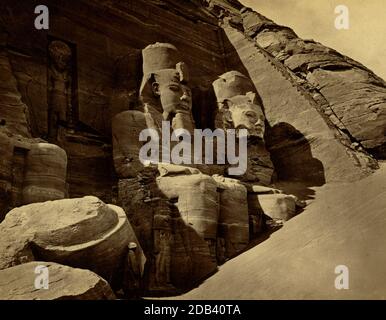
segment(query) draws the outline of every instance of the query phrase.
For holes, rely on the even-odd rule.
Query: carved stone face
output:
[[[192,96],[190,88],[186,85],[180,82],[180,75],[178,71],[174,69],[165,69],[167,70],[162,70],[156,73],[155,78],[156,82],[152,83],[153,92],[155,95],[160,97],[160,99],[164,113],[173,114],[180,112],[186,113],[191,112],[192,106]]]
[[[258,137],[262,139],[264,138],[265,128],[265,118],[264,114],[260,105],[258,105],[253,96],[249,95],[239,95],[226,100],[230,112],[232,124],[235,129],[248,129],[248,135],[252,137]]]
[[[49,53],[54,65],[58,70],[62,72],[66,70],[69,66],[69,65],[71,58],[71,50],[68,45],[63,42],[59,41],[53,41],[49,46]]]

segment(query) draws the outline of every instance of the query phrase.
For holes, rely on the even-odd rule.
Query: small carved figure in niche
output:
[[[263,214],[258,214],[260,215],[249,215],[249,223],[250,237],[252,238],[259,234],[262,230],[264,226],[264,218]]]
[[[217,241],[216,254],[217,262],[220,264],[224,263],[227,259],[225,253],[226,253],[225,246],[225,240],[223,237],[219,236],[218,235]]]
[[[155,268],[155,284],[157,288],[173,287],[170,280],[171,252],[173,242],[173,238],[171,226],[172,223],[170,215],[155,214],[153,223],[154,239]]]
[[[131,241],[128,246],[128,252],[125,260],[124,271],[124,275],[123,288],[125,295],[129,297],[136,298],[139,296],[141,275],[140,268],[136,255],[137,244]]]
[[[50,140],[57,140],[58,125],[67,126],[72,129],[74,125],[73,120],[72,95],[72,83],[71,66],[72,52],[70,47],[66,43],[56,40],[51,42],[48,49],[50,58],[49,74],[48,78],[49,94],[48,119],[48,136]]]

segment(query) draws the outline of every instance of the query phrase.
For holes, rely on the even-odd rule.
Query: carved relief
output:
[[[170,279],[170,271],[172,251],[173,245],[172,222],[170,215],[166,214],[156,214],[153,221],[154,243],[155,267],[155,288],[159,290],[160,289],[169,289],[172,287]]]
[[[49,92],[48,107],[48,133],[49,139],[55,141],[57,138],[58,126],[64,126],[73,129],[75,124],[75,112],[73,104],[73,83],[72,64],[73,54],[71,49],[64,41],[55,40],[50,43],[48,48],[49,54],[48,88]]]

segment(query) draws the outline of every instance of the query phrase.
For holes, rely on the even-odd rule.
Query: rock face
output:
[[[8,268],[0,271],[0,299],[3,300],[110,300],[115,299],[115,295],[107,282],[93,272],[86,270],[74,268],[50,262],[30,262],[24,264]],[[46,267],[48,276],[48,287],[37,289],[35,286],[35,281],[40,284],[37,278],[41,273],[41,267]]]
[[[304,40],[299,38],[292,29],[277,24],[263,16],[249,9],[243,9],[241,14],[245,33],[248,37],[252,38],[259,47],[265,50],[293,73],[299,86],[310,92],[322,111],[336,127],[351,137],[353,141],[362,145],[365,149],[373,152],[377,155],[382,157],[382,153],[386,140],[385,130],[386,112],[386,83],[361,64],[343,55],[312,40]]]
[[[0,49],[0,120],[2,122],[1,126],[5,126],[10,131],[15,134],[19,134],[26,137],[30,137],[30,132],[28,122],[28,107],[22,100],[21,94],[18,90],[18,84],[14,74],[12,68],[7,51],[3,49]]]
[[[170,0],[105,1],[87,0],[50,3],[50,32],[32,29],[34,4],[4,0],[0,5],[0,219],[0,228],[0,270],[39,260],[87,269],[103,277],[116,290],[122,289],[133,294],[170,295],[189,289],[217,270],[217,266],[242,252],[254,238],[260,237],[267,228],[266,220],[285,221],[295,215],[302,204],[294,197],[272,187],[296,183],[302,195],[313,187],[336,181],[355,181],[367,176],[379,167],[375,157],[385,157],[385,82],[358,63],[316,42],[300,40],[291,29],[279,25],[233,0],[190,1]],[[184,140],[196,129],[218,132],[213,150],[203,144],[197,148],[203,157],[185,153],[191,146]],[[184,130],[184,137],[171,136],[173,130]],[[203,159],[212,154],[214,163],[204,163]],[[227,131],[230,135],[223,139],[219,133]],[[166,123],[171,132],[162,131]],[[235,172],[237,160],[241,171]]]
[[[293,80],[287,69],[256,46],[255,42],[245,37],[243,33],[228,25],[224,29],[230,42],[237,50],[239,59],[243,61],[261,97],[265,101],[264,106],[265,115],[269,124],[266,141],[268,149],[271,153],[271,157],[280,179],[300,179],[304,181],[308,180],[315,185],[321,185],[327,181],[354,180],[365,176],[371,171],[371,167],[376,167],[375,161],[363,153],[353,150],[349,141],[330,123],[326,119],[317,109],[317,105],[309,93],[302,90]],[[265,74],[270,74],[270,78],[266,79]],[[302,112],[302,117],[297,116]],[[309,125],[312,118],[312,126]]]
[[[33,204],[14,209],[8,213],[5,219],[0,225],[2,240],[0,252],[0,268],[3,269],[33,260],[42,260],[55,262],[75,267],[79,267],[91,270],[110,282],[121,266],[126,252],[126,248],[129,242],[138,242],[125,214],[121,208],[111,205],[107,205],[95,197],[90,196],[79,199],[66,199]]]
[[[40,139],[25,138],[19,135],[14,136],[8,133],[4,134],[0,132],[1,139],[1,147],[3,158],[0,164],[0,221],[2,221],[5,215],[11,208],[25,204],[49,200],[61,199],[67,197],[66,171],[67,167],[67,159],[66,152],[56,145],[47,143]]]
[[[2,155],[1,163],[0,168],[0,221],[2,221],[5,215],[9,210],[11,199],[12,177],[12,162],[13,150],[12,146],[11,141],[5,134],[0,134],[0,151]]]
[[[275,220],[287,221],[288,220],[295,215],[296,204],[293,196],[282,194],[270,194],[266,195],[262,195],[258,196],[258,200],[265,215]]]

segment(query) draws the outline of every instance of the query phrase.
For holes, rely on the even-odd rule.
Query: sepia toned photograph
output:
[[[0,0],[0,300],[118,300],[147,302],[140,311],[144,316],[243,315],[240,300],[386,300],[386,13],[384,0],[43,0]],[[189,307],[163,307],[163,303],[179,301],[197,301]],[[205,305],[205,300],[219,303]]]

